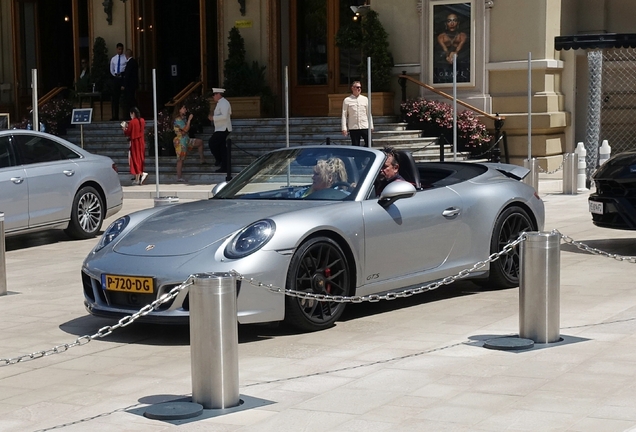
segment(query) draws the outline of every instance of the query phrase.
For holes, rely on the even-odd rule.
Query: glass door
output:
[[[350,53],[342,53],[347,57],[343,59],[340,51],[336,46],[336,34],[343,19],[350,20],[353,14],[349,6],[359,2],[347,0],[292,0],[291,5],[291,71],[290,75],[291,99],[291,111],[293,116],[327,116],[329,109],[328,93],[349,93],[349,80],[355,73],[351,64]],[[345,68],[341,71],[341,62]]]

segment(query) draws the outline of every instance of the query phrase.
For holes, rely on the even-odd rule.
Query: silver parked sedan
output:
[[[59,137],[40,132],[25,130],[6,130],[0,132],[0,210],[5,216],[5,233],[11,235],[53,228],[63,228],[73,238],[93,238],[100,230],[104,219],[118,212],[122,207],[123,192],[118,178],[116,166],[110,158],[94,155]]]
[[[395,152],[401,177],[378,192],[374,184],[390,159],[380,150],[346,146],[307,146],[274,151],[260,158],[227,184],[217,185],[212,199],[144,210],[120,218],[109,227],[83,264],[82,275],[86,309],[94,315],[120,317],[138,310],[196,273],[236,271],[263,283],[292,290],[331,295],[367,295],[416,286],[452,275],[499,251],[522,232],[543,229],[544,205],[533,188],[519,181],[529,171],[519,166],[463,163],[415,163],[408,152]],[[304,330],[318,330],[332,325],[341,315],[346,304],[338,302],[320,302],[285,295],[242,282],[238,290],[238,319],[241,324],[284,320]],[[479,282],[500,288],[518,285],[519,253],[516,249],[472,276]],[[170,303],[165,303],[144,318],[158,322],[188,322],[189,296],[185,288]]]

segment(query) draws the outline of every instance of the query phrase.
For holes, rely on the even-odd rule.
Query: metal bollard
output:
[[[523,182],[533,187],[538,192],[538,183],[539,179],[538,170],[538,164],[536,158],[530,159],[524,159],[524,167],[530,170],[528,174],[523,180]]]
[[[0,211],[0,296],[7,294],[6,271],[5,251],[6,251],[5,241],[4,220],[4,213]]]
[[[240,402],[239,395],[237,299],[235,278],[228,273],[208,273],[194,275],[194,283],[189,289],[191,358],[192,376],[192,401],[200,404],[206,409],[223,409],[238,406]]]
[[[584,192],[588,190],[586,186],[587,178],[586,172],[587,166],[586,160],[587,152],[583,142],[579,142],[576,147],[575,152],[578,156],[578,165],[577,184],[577,188],[578,192]]]
[[[570,195],[577,195],[577,185],[578,163],[578,156],[573,153],[564,153],[563,176],[563,193]]]
[[[553,232],[529,232],[525,241],[521,243],[520,253],[521,261],[520,265],[519,312],[520,337],[530,339],[537,343],[551,343],[560,341],[560,234]]]

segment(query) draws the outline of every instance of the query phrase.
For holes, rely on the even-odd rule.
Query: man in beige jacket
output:
[[[351,95],[344,99],[342,109],[341,129],[344,136],[349,134],[353,146],[359,146],[361,137],[364,141],[365,146],[369,146],[368,138],[369,128],[373,131],[373,122],[369,107],[368,98],[361,94],[361,83],[358,81],[354,81],[351,87],[352,91]]]

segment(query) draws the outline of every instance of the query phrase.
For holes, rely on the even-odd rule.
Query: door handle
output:
[[[66,176],[70,177],[74,175],[74,170],[64,170],[63,172]]]
[[[460,209],[455,207],[449,207],[442,212],[442,215],[447,218],[451,218],[459,215],[460,213]]]
[[[21,184],[24,180],[24,178],[20,177],[13,177],[10,179],[13,183],[17,184]]]

